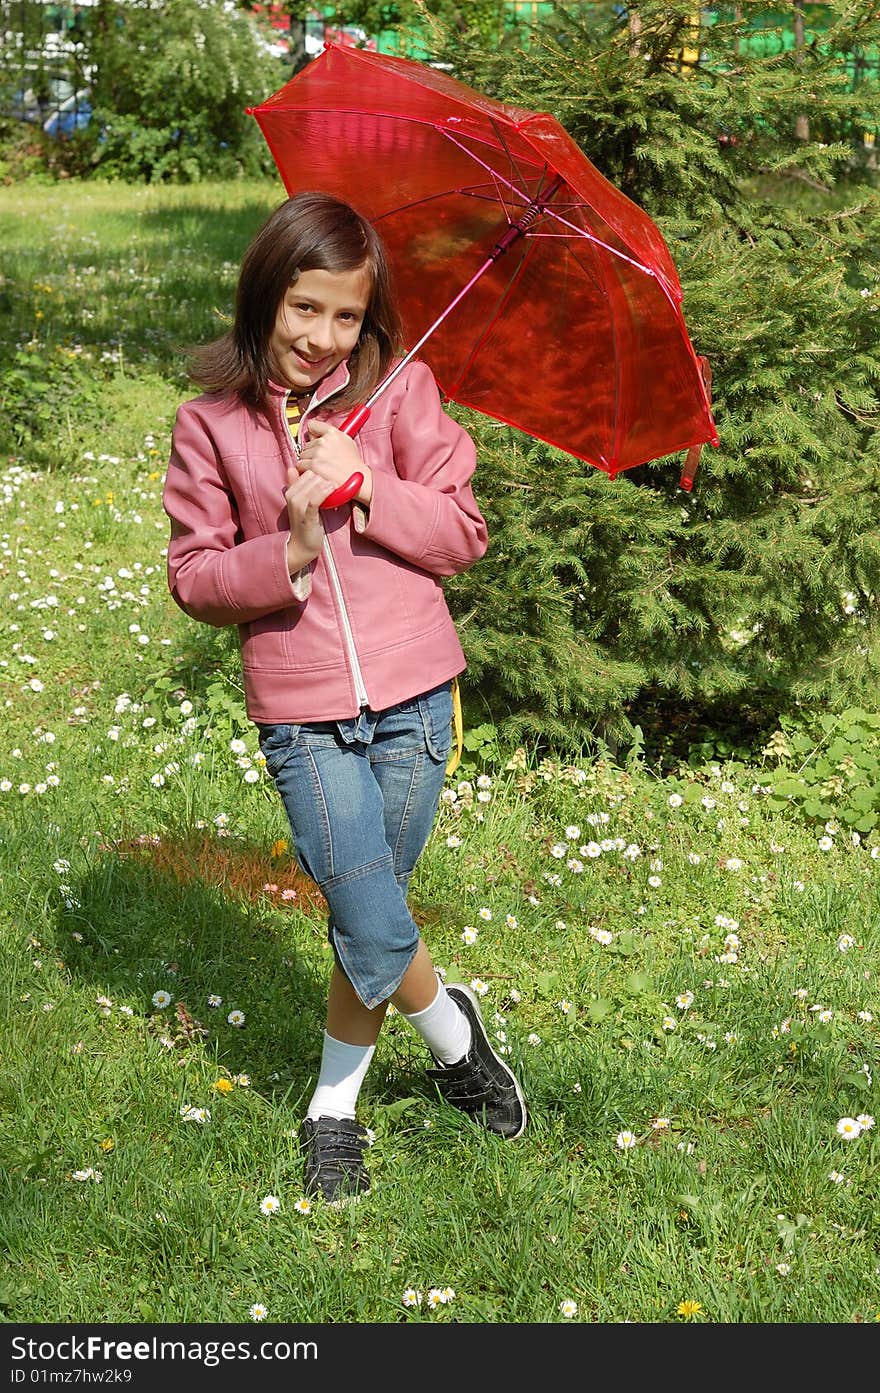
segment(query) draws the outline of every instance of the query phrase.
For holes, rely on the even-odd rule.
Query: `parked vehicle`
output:
[[[59,104],[42,123],[42,130],[51,137],[59,139],[69,138],[76,130],[83,129],[88,125],[92,115],[92,108],[89,88],[81,88]]]
[[[70,82],[62,79],[50,79],[44,87],[20,89],[14,94],[9,113],[13,118],[40,126],[49,137],[61,139],[70,137],[76,130],[87,127],[92,115],[91,90],[87,85],[73,90]]]

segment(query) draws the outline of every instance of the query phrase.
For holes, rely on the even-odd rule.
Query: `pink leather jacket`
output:
[[[439,580],[465,570],[486,552],[488,532],[469,485],[476,463],[472,437],[443,411],[436,381],[427,365],[412,360],[379,398],[355,440],[374,476],[371,507],[351,503],[323,514],[326,536],[321,552],[308,569],[291,579],[287,564],[288,517],[283,495],[294,451],[285,416],[286,389],[272,385],[265,411],[249,407],[236,395],[202,395],[181,405],[175,422],[162,502],[172,524],[167,563],[171,595],[189,616],[215,626],[238,625],[248,714],[257,723],[294,723],[351,718],[366,704],[379,711],[431,689],[464,670],[465,659]],[[343,363],[322,384],[298,428],[304,442],[312,413],[339,425],[347,413],[333,412],[330,399],[349,379]]]

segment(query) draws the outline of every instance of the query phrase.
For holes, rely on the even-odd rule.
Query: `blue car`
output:
[[[85,88],[79,90],[59,105],[43,122],[42,129],[50,137],[62,139],[70,137],[76,130],[83,129],[88,125],[92,115],[92,107],[89,99],[90,95],[89,89]]]

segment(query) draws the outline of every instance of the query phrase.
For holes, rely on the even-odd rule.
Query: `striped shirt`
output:
[[[300,421],[308,404],[309,398],[305,396],[296,397],[292,392],[288,396],[286,402],[286,417],[291,436],[295,442]]]

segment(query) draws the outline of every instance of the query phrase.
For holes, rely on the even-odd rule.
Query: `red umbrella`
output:
[[[386,244],[407,320],[411,358],[416,352],[430,365],[445,396],[522,430],[615,476],[622,471],[683,449],[690,450],[681,486],[690,489],[699,449],[706,441],[719,444],[705,381],[682,316],[680,279],[661,233],[649,217],[600,174],[554,117],[492,100],[428,64],[327,43],[323,52],[258,107],[248,108],[260,125],[289,195],[308,189],[321,189],[350,203],[373,222]],[[369,415],[369,403],[343,427],[353,434]],[[350,495],[346,485],[327,501],[332,507]]]

